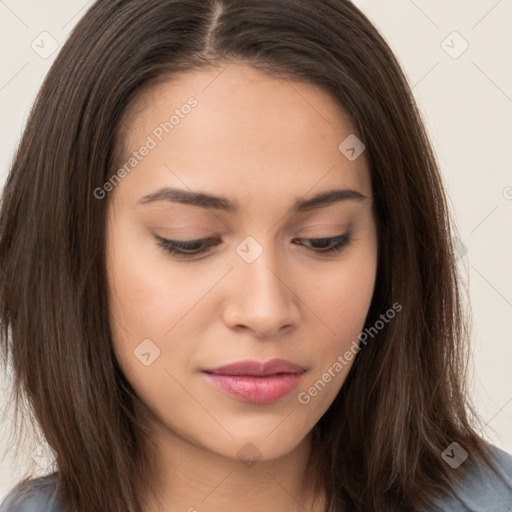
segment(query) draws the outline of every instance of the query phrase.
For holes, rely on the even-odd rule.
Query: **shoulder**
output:
[[[55,474],[51,474],[28,481],[23,485],[15,488],[0,504],[0,512],[65,512],[65,508],[60,504],[57,497],[56,480]]]
[[[494,473],[484,462],[479,460],[467,468],[463,478],[454,492],[435,500],[424,512],[442,512],[446,511],[455,512],[512,512],[512,455],[491,444],[487,444],[493,454],[493,464],[496,470]]]

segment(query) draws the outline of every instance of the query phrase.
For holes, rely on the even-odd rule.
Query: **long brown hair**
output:
[[[97,0],[77,25],[54,63],[40,91],[8,177],[1,204],[0,253],[1,354],[5,364],[13,365],[16,409],[25,402],[57,456],[59,496],[70,512],[140,512],[143,496],[151,484],[142,477],[152,465],[144,444],[149,440],[137,414],[138,398],[118,367],[112,346],[106,285],[105,226],[108,197],[101,201],[92,193],[115,174],[122,115],[145,86],[181,71],[245,62],[272,75],[313,84],[333,95],[349,114],[366,148],[377,215],[379,251],[377,283],[365,326],[373,326],[392,303],[400,303],[404,309],[361,350],[337,398],[314,428],[312,460],[327,495],[327,511],[416,511],[456,484],[463,472],[451,468],[440,455],[453,442],[457,442],[471,455],[468,463],[480,456],[490,465],[486,444],[474,429],[479,420],[465,390],[469,327],[462,301],[452,237],[455,233],[438,167],[409,85],[391,49],[366,16],[348,0]]]

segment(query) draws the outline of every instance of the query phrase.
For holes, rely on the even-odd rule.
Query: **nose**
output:
[[[268,248],[268,243],[261,255],[254,262],[248,263],[241,258],[236,261],[235,268],[231,276],[226,303],[223,315],[225,324],[232,329],[251,331],[253,335],[263,338],[271,337],[292,329],[296,326],[300,317],[300,301],[295,289],[297,285],[289,269],[284,261],[278,261],[273,250]]]

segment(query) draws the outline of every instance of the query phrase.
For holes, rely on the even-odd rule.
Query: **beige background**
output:
[[[373,20],[397,55],[408,77],[425,119],[446,183],[461,237],[461,257],[459,264],[469,286],[474,326],[472,345],[475,374],[470,384],[477,408],[487,426],[486,433],[490,441],[512,453],[512,379],[510,369],[512,358],[512,341],[510,333],[512,314],[512,176],[511,168],[512,156],[512,0],[360,0],[356,4]],[[2,186],[14,150],[36,93],[56,53],[46,56],[54,44],[60,46],[90,3],[83,0],[0,0],[0,37],[1,55],[0,78],[1,139],[0,170]],[[0,442],[0,501],[26,466],[21,455],[15,458],[4,440]],[[12,418],[5,395],[10,380],[2,375],[0,380],[1,441]],[[34,456],[43,474],[49,460],[36,451]],[[27,449],[26,460],[32,460],[32,449]]]

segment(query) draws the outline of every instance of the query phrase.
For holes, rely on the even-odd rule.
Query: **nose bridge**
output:
[[[271,237],[260,236],[258,241],[255,237],[247,237],[236,248],[237,256],[235,270],[232,277],[235,281],[231,296],[228,300],[229,305],[226,314],[226,320],[232,327],[242,325],[252,330],[261,336],[268,336],[283,327],[295,323],[299,313],[294,294],[289,286],[285,259],[280,257]]]

